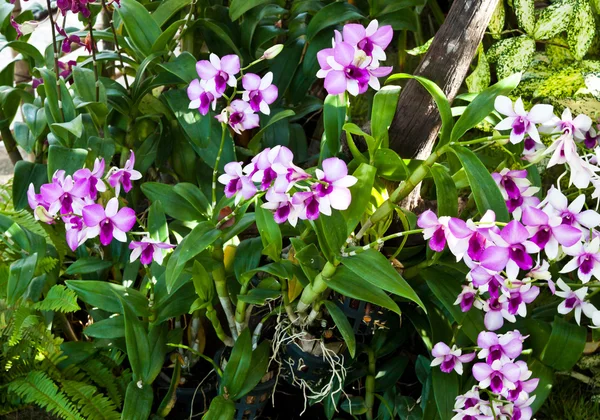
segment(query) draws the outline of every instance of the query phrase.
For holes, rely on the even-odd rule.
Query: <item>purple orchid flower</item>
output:
[[[91,199],[95,201],[98,195],[98,192],[102,192],[106,191],[106,186],[102,180],[104,174],[105,166],[105,160],[96,158],[94,164],[93,170],[91,171],[86,168],[80,169],[75,172],[73,176],[74,181],[76,182],[83,179],[83,180],[87,181],[88,189],[88,194]]]
[[[500,295],[496,297],[492,296],[485,302],[483,302],[481,309],[483,309],[486,313],[484,317],[484,324],[488,330],[495,331],[501,328],[504,324],[504,319],[512,323],[516,322],[516,317],[509,312],[509,305],[507,296],[503,295]]]
[[[417,223],[418,226],[423,229],[424,240],[429,240],[429,247],[436,252],[441,252],[444,250],[449,234],[448,230],[449,217],[445,216],[438,218],[434,212],[430,210],[427,210],[419,216]]]
[[[54,216],[48,213],[49,205],[43,198],[42,194],[36,194],[34,186],[32,182],[28,187],[27,196],[29,207],[34,210],[34,218],[45,223],[50,224],[54,224],[55,221]]]
[[[123,186],[123,190],[127,193],[132,189],[132,185],[131,181],[142,179],[142,174],[138,171],[134,169],[135,163],[135,155],[132,149],[130,151],[130,156],[122,169],[114,167],[109,171],[108,178],[109,183],[115,190],[115,195],[119,196],[121,185]]]
[[[298,209],[292,204],[292,199],[288,193],[277,193],[274,188],[270,188],[265,195],[267,202],[261,206],[274,212],[274,220],[279,224],[289,221],[292,226],[296,226],[299,215]]]
[[[291,186],[290,184],[300,179],[305,179],[309,176],[304,171],[293,164],[293,154],[291,150],[284,146],[279,145],[272,148],[267,148],[255,156],[250,163],[244,168],[244,172],[253,180],[251,181],[260,183],[263,191],[268,189],[275,180],[275,192],[280,193],[285,193]],[[297,171],[302,172],[303,176],[294,176]]]
[[[510,170],[505,168],[499,173],[491,173],[492,177],[498,186],[505,200],[517,198],[521,196],[521,191],[522,189],[530,186],[531,184],[527,178],[527,170]]]
[[[492,414],[484,413],[481,409],[488,405],[481,404],[477,406],[471,407],[464,409],[456,409],[454,410],[457,414],[450,420],[494,420],[494,416]]]
[[[80,46],[85,46],[81,39],[78,35],[71,35],[67,34],[64,28],[62,28],[57,24],[54,25],[58,34],[64,37],[62,44],[62,49],[63,53],[71,53],[71,44],[76,44]]]
[[[453,305],[460,305],[461,311],[464,312],[468,312],[472,307],[474,302],[477,295],[477,290],[472,287],[473,286],[467,285],[463,285],[461,291]]]
[[[325,78],[324,86],[328,93],[333,95],[342,93],[347,90],[351,95],[355,96],[365,92],[370,85],[374,90],[379,90],[380,86],[378,78],[386,76],[392,71],[392,67],[381,67],[362,51],[346,42],[336,43],[334,48],[320,51],[317,56],[321,68],[317,74],[317,78]]]
[[[590,130],[592,123],[591,118],[586,115],[580,114],[574,119],[569,108],[565,108],[560,119],[554,115],[552,119],[546,121],[543,125],[542,130],[547,133],[553,134],[558,133],[562,133],[566,135],[566,137],[572,136],[581,141],[585,139],[585,133]]]
[[[479,387],[485,389],[489,387],[492,392],[499,394],[506,390],[515,389],[515,382],[519,380],[520,376],[520,367],[514,363],[503,363],[499,360],[495,360],[491,365],[484,363],[476,363],[473,367],[472,373],[475,379],[479,381]]]
[[[74,60],[69,60],[69,61],[65,63],[62,61],[58,61],[58,65],[60,70],[59,76],[66,80],[71,76],[73,67],[77,66],[77,62]],[[69,82],[72,83],[72,80]],[[42,82],[43,84],[43,79]]]
[[[306,192],[300,191],[295,193],[292,197],[292,205],[297,208],[298,213],[298,217],[302,220],[316,220],[319,216],[319,197],[317,191],[312,191]]]
[[[495,273],[491,273],[486,269],[481,266],[476,266],[468,273],[467,277],[480,292],[483,293],[488,292],[492,298],[499,298],[500,289],[504,287],[504,279],[499,275]]]
[[[243,131],[255,128],[259,126],[259,117],[252,109],[249,103],[239,99],[231,102],[230,106],[224,109],[222,113],[215,117],[219,121],[223,123],[228,123],[231,128],[239,135]]]
[[[10,19],[10,24],[15,30],[17,34],[16,40],[17,40],[24,35],[22,31],[21,30],[21,26],[15,21],[13,16],[11,14]]]
[[[492,246],[486,249],[482,254],[481,261],[481,265],[485,268],[497,271],[505,262],[506,266],[506,273],[510,279],[514,279],[518,276],[519,269],[528,270],[533,267],[533,259],[529,254],[536,253],[540,251],[539,247],[529,240],[529,233],[525,227],[517,221],[513,220],[504,227],[499,235],[492,231],[490,233],[496,246]]]
[[[207,91],[216,92],[219,97],[224,93],[228,85],[234,88],[237,84],[237,80],[235,76],[240,70],[240,61],[238,55],[227,55],[221,58],[211,52],[209,60],[202,60],[196,63],[196,69],[200,78],[207,81]]]
[[[99,235],[101,244],[105,246],[109,245],[113,238],[121,242],[127,242],[126,232],[132,229],[136,222],[136,215],[133,209],[126,207],[119,209],[118,199],[114,197],[108,201],[105,209],[99,204],[89,205],[83,208],[83,217],[85,225],[89,228],[88,234],[88,238],[93,238]]]
[[[455,406],[456,409],[466,409],[477,406],[483,403],[487,403],[487,401],[482,399],[480,393],[478,386],[473,386],[470,390],[463,394],[456,397]]]
[[[516,358],[522,353],[523,347],[523,342],[526,337],[522,336],[518,330],[498,335],[494,332],[484,331],[480,332],[477,340],[477,344],[481,349],[477,356],[479,359],[486,359],[486,363],[490,365],[495,361],[500,360],[503,364]]]
[[[256,187],[249,177],[243,174],[241,162],[229,162],[224,167],[225,173],[219,176],[218,180],[220,183],[225,185],[225,196],[228,198],[236,196],[235,200],[236,204],[243,198],[247,200],[253,197],[257,191]]]
[[[461,376],[463,372],[462,364],[471,362],[475,357],[475,352],[462,355],[462,350],[454,346],[451,348],[443,342],[439,342],[432,348],[432,354],[434,358],[430,365],[433,367],[439,365],[442,372],[449,373],[454,370]]]
[[[145,265],[150,265],[154,260],[157,264],[162,265],[164,255],[163,254],[163,249],[171,249],[176,246],[167,243],[151,239],[148,237],[143,237],[141,241],[134,241],[130,242],[129,247],[132,251],[130,255],[130,263],[140,258],[141,263]]]
[[[190,100],[189,109],[198,109],[202,115],[207,115],[211,106],[213,111],[216,109],[217,99],[220,95],[213,91],[208,90],[208,82],[205,80],[194,79],[187,88],[187,95]]]
[[[519,316],[524,317],[527,315],[526,305],[532,302],[536,299],[540,292],[539,288],[528,283],[515,288],[510,291],[508,299],[508,312],[512,315],[518,314]]]
[[[533,412],[530,406],[533,402],[535,400],[535,396],[531,397],[524,393],[520,394],[525,397],[519,399],[515,401],[511,404],[507,404],[496,411],[500,414],[499,418],[505,418],[509,420],[530,420],[533,416]]]
[[[366,28],[359,24],[346,24],[343,29],[343,40],[363,51],[368,56],[376,60],[386,60],[386,55],[384,51],[390,43],[393,37],[393,29],[390,25],[386,25],[379,27],[378,20],[372,20]]]
[[[582,229],[584,227],[590,229],[597,227],[600,223],[600,214],[593,210],[582,210],[586,200],[585,195],[581,194],[570,205],[565,195],[553,187],[548,191],[547,198],[547,205],[544,210],[551,214],[556,214],[562,218],[562,224],[569,225]]]
[[[598,144],[598,139],[600,138],[600,134],[594,127],[590,127],[590,129],[586,132],[585,133],[584,145],[589,149],[594,149]]]
[[[83,207],[87,204],[86,199],[88,195],[88,186],[85,180],[74,181],[70,175],[65,176],[64,170],[57,170],[53,177],[52,183],[42,185],[40,189],[42,200],[48,204],[48,213],[51,215],[56,215],[60,209],[60,214],[71,214],[69,213],[81,214]]]
[[[560,272],[561,273],[567,273],[577,269],[578,276],[582,283],[586,283],[590,280],[592,276],[600,280],[600,237],[596,237],[591,241],[584,244],[578,243],[572,247],[564,249],[564,252],[574,258],[566,264]]]
[[[88,239],[89,228],[84,225],[83,217],[75,215],[72,216],[64,217],[63,220],[65,224],[66,236],[66,240],[68,245],[73,252]]]
[[[352,198],[349,188],[354,185],[358,181],[356,177],[348,175],[348,169],[346,164],[343,160],[333,157],[323,160],[322,165],[322,170],[316,169],[315,173],[319,181],[311,186],[319,198],[319,211],[326,215],[331,215],[331,208],[338,210],[346,210],[350,205]]]
[[[505,202],[507,206],[508,211],[513,214],[513,218],[517,220],[521,218],[522,213],[522,209],[527,206],[535,207],[540,204],[540,200],[534,195],[539,191],[539,187],[530,186],[523,189],[521,189],[520,196],[514,199],[509,199]]]
[[[536,244],[539,248],[544,250],[548,258],[554,260],[558,256],[559,246],[567,247],[571,247],[581,240],[582,234],[581,230],[573,226],[562,224],[562,219],[558,216],[550,216],[545,212],[534,207],[525,206],[522,215],[522,221],[525,225],[531,236],[531,241]]]
[[[533,106],[529,112],[525,111],[521,98],[518,98],[513,107],[512,101],[507,96],[498,96],[495,100],[495,108],[500,114],[508,116],[494,127],[497,130],[511,130],[510,137],[510,142],[516,144],[522,141],[526,134],[536,142],[541,143],[538,131],[535,124],[539,124],[547,122],[554,116],[552,105],[538,104]]]
[[[257,112],[261,112],[266,115],[270,115],[270,110],[269,105],[276,101],[278,94],[278,87],[272,84],[273,78],[273,72],[268,72],[261,79],[258,75],[251,73],[245,74],[242,79],[242,85],[245,90],[242,94],[242,99],[250,104],[253,111]]]
[[[506,390],[505,395],[508,401],[514,402],[520,399],[527,399],[529,394],[534,391],[537,387],[539,383],[539,378],[528,379],[532,376],[532,371],[528,367],[526,362],[519,360],[514,363],[519,367],[520,371],[520,375],[518,381],[515,382],[515,388],[511,390]]]
[[[585,301],[587,295],[588,289],[587,287],[581,287],[574,291],[560,278],[556,283],[560,291],[556,291],[556,295],[564,299],[559,305],[557,309],[558,313],[565,315],[573,311],[577,323],[580,324],[582,311],[588,318],[592,319],[594,314],[597,310],[593,304]]]

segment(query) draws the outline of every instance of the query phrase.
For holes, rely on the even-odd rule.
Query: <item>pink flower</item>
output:
[[[66,236],[66,240],[68,245],[73,252],[88,239],[89,229],[84,223],[82,217],[74,215],[68,217],[64,217],[63,220],[65,224]]]
[[[208,81],[202,80],[194,79],[187,88],[187,95],[190,100],[189,109],[198,109],[202,115],[207,115],[209,111],[209,107],[212,106],[212,110],[215,111],[217,99],[219,97],[216,92],[208,90]]]
[[[591,118],[586,115],[582,114],[573,119],[572,114],[569,108],[565,108],[560,119],[555,116],[551,119],[546,121],[543,128],[545,132],[554,133],[562,133],[568,136],[572,136],[580,140],[585,140],[585,135],[584,133],[590,130],[592,122]]]
[[[455,305],[459,304],[462,312],[468,312],[472,307],[474,302],[477,295],[477,291],[473,287],[469,285],[463,285],[461,293],[458,296],[454,304]]]
[[[472,373],[475,379],[479,381],[479,387],[483,389],[490,388],[492,392],[499,394],[506,390],[510,390],[515,388],[515,382],[519,380],[521,372],[519,366],[514,363],[503,363],[499,360],[495,360],[491,365],[484,363],[476,363],[473,367]]]
[[[562,223],[562,219],[558,216],[550,216],[545,212],[534,207],[526,206],[523,208],[522,221],[525,225],[531,236],[531,241],[537,245],[540,249],[544,249],[547,256],[553,260],[558,256],[559,246],[569,247],[574,245],[581,240],[582,235],[582,231],[575,227]]]
[[[526,305],[534,301],[539,294],[539,289],[537,286],[533,286],[529,283],[523,284],[510,290],[507,309],[509,313],[513,315],[517,314],[524,318],[527,314]]]
[[[105,162],[103,158],[100,161],[97,157],[94,163],[94,167],[92,171],[86,168],[80,169],[74,173],[73,178],[76,182],[80,180],[84,180],[87,182],[88,192],[89,197],[93,200],[97,199],[98,192],[102,192],[106,191],[106,186],[102,180],[102,176],[104,175],[105,166]]]
[[[560,290],[556,292],[556,295],[564,299],[559,305],[557,309],[558,313],[565,315],[574,310],[575,319],[578,324],[580,324],[582,311],[590,320],[597,310],[593,304],[585,301],[587,295],[588,289],[587,287],[581,287],[574,291],[561,279],[557,280],[556,284]]]
[[[63,53],[71,53],[71,44],[74,43],[80,46],[84,46],[85,45],[81,40],[79,36],[75,35],[70,35],[66,33],[66,31],[57,24],[55,24],[56,30],[59,35],[63,36],[62,49]]]
[[[530,186],[531,184],[527,178],[527,170],[510,170],[505,168],[499,173],[491,173],[492,177],[498,186],[505,200],[517,198],[521,196],[521,190]]]
[[[199,61],[196,65],[197,72],[200,78],[207,81],[207,91],[215,91],[219,97],[224,93],[228,85],[234,88],[237,84],[237,80],[235,76],[240,70],[240,61],[238,55],[227,55],[220,59],[217,55],[211,53],[209,57],[210,61],[204,60]]]
[[[293,153],[287,147],[278,145],[272,148],[267,148],[255,156],[250,163],[244,168],[244,172],[251,178],[253,182],[260,182],[262,190],[267,190],[275,180],[274,188],[277,193],[285,193],[291,186],[290,184],[298,180],[308,178],[308,174],[293,164]]]
[[[421,214],[418,219],[417,224],[420,228],[423,228],[424,239],[429,241],[429,246],[433,251],[440,252],[444,250],[447,241],[449,217],[445,216],[438,218],[434,212],[430,210],[427,210]]]
[[[16,40],[18,40],[22,35],[23,37],[23,33],[19,24],[15,21],[13,16],[11,14],[10,19],[10,24],[15,30],[17,34]]]
[[[575,257],[565,265],[559,273],[567,273],[577,269],[578,276],[582,283],[587,283],[593,275],[596,279],[600,280],[600,237],[596,237],[591,242],[587,242],[584,244],[578,243],[569,248],[565,248],[564,252],[568,255]]]
[[[171,249],[175,247],[174,245],[151,239],[148,237],[143,237],[141,241],[132,241],[129,245],[129,247],[132,251],[130,255],[130,263],[140,258],[141,263],[145,265],[150,265],[154,260],[157,264],[162,265],[164,255],[163,254],[163,249]]]
[[[482,359],[486,358],[486,363],[491,364],[498,359],[504,363],[508,362],[518,357],[521,353],[523,348],[522,344],[526,337],[522,336],[518,329],[504,334],[498,335],[492,332],[484,331],[480,332],[477,340],[477,344],[481,349],[477,356]]]
[[[509,312],[509,307],[507,295],[500,295],[496,297],[492,296],[487,301],[483,303],[482,308],[486,313],[484,317],[484,324],[487,329],[491,331],[499,330],[504,324],[504,319],[512,323],[516,322],[515,316]]]
[[[273,72],[268,72],[261,79],[258,75],[251,73],[245,74],[242,79],[242,85],[245,90],[242,94],[242,99],[250,104],[253,111],[257,112],[259,111],[266,115],[270,115],[270,110],[269,105],[273,103],[278,98],[278,87],[272,84],[273,76]]]
[[[129,158],[122,169],[114,167],[110,170],[109,175],[109,183],[115,190],[116,197],[120,192],[121,184],[126,193],[132,189],[132,185],[131,181],[141,179],[142,177],[141,173],[134,169],[135,161],[135,156],[133,150],[132,150]]]
[[[291,196],[286,193],[277,193],[274,188],[270,188],[265,195],[267,202],[262,205],[262,207],[274,211],[274,220],[280,224],[289,221],[292,226],[296,226],[299,215],[299,209],[293,205]]]
[[[331,215],[331,208],[338,210],[346,210],[349,206],[352,200],[351,193],[348,187],[352,186],[357,182],[357,178],[348,174],[347,164],[339,158],[332,157],[322,161],[322,170],[316,169],[315,173],[319,181],[311,186],[315,193],[319,198],[319,211],[326,215]]]
[[[47,210],[50,215],[56,215],[59,210],[61,214],[71,214],[69,213],[81,214],[81,210],[86,204],[86,198],[88,195],[88,183],[82,179],[76,181],[69,175],[65,176],[64,170],[58,170],[54,175],[51,183],[42,185],[40,189],[42,201],[48,205]]]
[[[548,191],[547,198],[543,201],[548,203],[544,209],[547,213],[559,215],[562,219],[562,224],[574,226],[581,229],[583,227],[591,229],[600,225],[600,216],[595,210],[586,210],[582,211],[585,204],[585,195],[582,194],[569,204],[567,198],[556,188],[553,187]]]
[[[298,217],[302,220],[316,220],[319,216],[319,199],[318,195],[316,191],[306,192],[300,191],[295,193],[292,197],[292,205],[298,209]]]
[[[528,400],[529,394],[534,391],[537,387],[539,383],[539,378],[528,379],[532,376],[532,371],[529,370],[526,362],[519,360],[514,363],[519,367],[520,371],[520,375],[518,381],[515,382],[515,388],[511,390],[506,390],[505,395],[508,400],[514,402],[520,399]]]
[[[497,130],[511,130],[510,137],[510,142],[514,144],[521,142],[527,133],[534,141],[541,143],[538,131],[535,124],[539,124],[549,121],[553,116],[553,107],[550,105],[538,104],[533,106],[529,112],[525,111],[521,98],[517,99],[513,107],[512,101],[507,96],[498,96],[495,100],[495,108],[499,113],[508,116],[494,127]]]
[[[253,197],[257,191],[256,187],[249,177],[243,174],[241,162],[229,162],[224,167],[225,173],[219,176],[218,180],[220,183],[225,185],[225,196],[228,198],[235,196],[236,205],[243,198],[247,200]]]
[[[475,357],[475,352],[462,355],[462,351],[455,346],[451,348],[443,342],[439,342],[432,348],[432,354],[434,358],[430,365],[433,367],[439,365],[442,372],[449,373],[454,370],[461,376],[463,372],[462,364],[471,362]]]
[[[133,209],[126,207],[118,209],[119,204],[118,200],[115,196],[107,202],[106,209],[99,204],[94,204],[84,207],[83,212],[83,217],[85,224],[89,227],[88,238],[93,238],[99,235],[101,244],[105,246],[109,245],[114,238],[121,242],[127,242],[126,233],[133,227],[136,222],[136,215]]]
[[[343,40],[365,52],[366,55],[372,57],[376,60],[386,60],[386,55],[384,51],[390,43],[393,37],[393,30],[390,25],[386,25],[379,27],[377,20],[373,20],[369,24],[366,29],[361,24],[346,24],[343,29]]]
[[[215,117],[218,120],[223,123],[228,123],[229,125],[236,133],[241,134],[242,131],[252,129],[259,126],[259,116],[254,113],[249,103],[239,99],[231,102],[231,105],[223,110],[222,113]]]

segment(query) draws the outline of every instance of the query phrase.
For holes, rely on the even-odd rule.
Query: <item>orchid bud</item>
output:
[[[43,222],[48,224],[52,224],[54,223],[54,219],[47,211],[43,206],[37,206],[34,211],[34,215],[36,219]]]
[[[276,44],[265,51],[262,57],[264,59],[270,60],[274,58],[283,50],[284,46],[283,44]]]

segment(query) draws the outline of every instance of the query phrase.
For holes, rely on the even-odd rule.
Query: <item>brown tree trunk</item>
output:
[[[433,42],[414,74],[436,82],[452,102],[463,81],[499,0],[455,0],[444,23],[436,34]],[[395,118],[390,128],[390,147],[405,158],[423,158],[429,155],[442,123],[434,101],[427,91],[416,80],[410,80],[400,95]]]

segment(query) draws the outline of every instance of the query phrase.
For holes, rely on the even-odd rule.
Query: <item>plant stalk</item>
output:
[[[300,298],[300,300],[297,306],[297,311],[303,315],[322,292],[323,293],[328,287],[327,284],[327,280],[332,277],[335,272],[336,268],[334,264],[327,262],[322,271],[317,275],[312,283],[305,287]]]
[[[96,45],[95,40],[93,34],[93,29],[92,16],[88,20],[88,27],[90,36],[92,57],[95,82],[96,102],[99,102],[100,90],[98,70],[98,66],[96,58]]]
[[[55,22],[52,13],[51,3],[50,0],[47,0],[47,5],[48,13],[52,34],[53,56],[54,60],[56,81],[57,93],[58,100],[61,113],[63,121],[64,123],[64,113],[62,105],[62,96],[60,83],[59,78],[59,64],[56,33]]]
[[[216,193],[217,177],[219,169],[219,165],[225,141],[227,126],[225,123],[221,123],[222,129],[222,133],[220,145],[216,159],[215,164],[213,171],[212,184],[212,203],[213,215],[215,215],[216,209]]]
[[[368,372],[365,381],[365,405],[367,409],[366,416],[368,420],[373,420],[373,412],[375,393],[376,360],[374,352],[370,347],[367,351],[368,359]]]
[[[112,17],[112,12],[109,11],[106,4],[106,0],[102,0],[102,6],[106,14],[110,14],[110,25],[113,36],[115,47],[121,66],[121,72],[122,72],[126,89],[129,91],[130,87],[127,78],[124,61],[122,56],[120,47],[118,41],[117,36]]]

